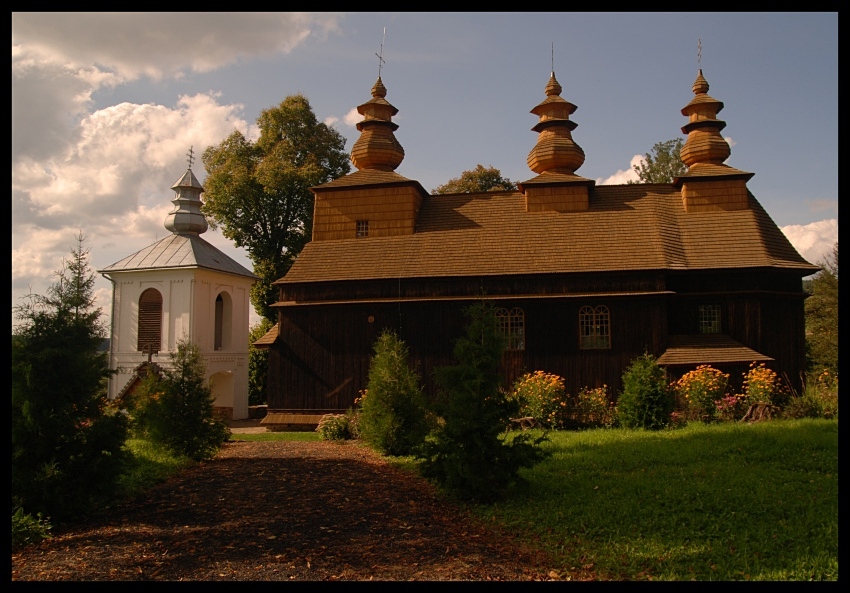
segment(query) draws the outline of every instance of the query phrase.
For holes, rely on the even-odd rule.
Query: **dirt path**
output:
[[[431,487],[418,478],[388,466],[379,456],[356,442],[228,442],[217,457],[179,475],[121,507],[106,511],[94,520],[57,531],[53,539],[12,554],[12,580],[486,580],[546,580],[547,560],[542,554],[526,549],[437,496]]]

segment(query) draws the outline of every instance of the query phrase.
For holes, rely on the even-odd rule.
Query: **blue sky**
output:
[[[658,141],[680,137],[686,118],[679,112],[692,98],[691,86],[700,66],[710,85],[709,94],[726,105],[719,115],[728,125],[722,132],[733,148],[728,164],[756,174],[747,185],[801,253],[812,262],[820,261],[837,239],[838,13],[688,13],[159,13],[12,13],[12,305],[30,290],[43,294],[81,229],[87,235],[93,268],[104,268],[161,238],[173,195],[169,187],[186,171],[186,153],[191,145],[197,155],[236,129],[255,137],[258,114],[296,92],[307,96],[318,118],[332,124],[348,139],[347,150],[357,138],[353,108],[366,101],[378,73],[378,56],[385,27],[382,76],[390,102],[399,109],[397,138],[407,153],[397,172],[431,189],[479,163],[496,167],[515,182],[534,177],[525,160],[536,139],[530,109],[542,100],[552,63],[566,99],[576,105],[574,138],[587,156],[578,174],[605,183],[623,183],[632,175],[631,166]],[[203,236],[250,269],[248,257],[215,231]],[[110,283],[99,277],[96,296],[108,316]],[[193,170],[203,183],[205,173],[198,157]]]

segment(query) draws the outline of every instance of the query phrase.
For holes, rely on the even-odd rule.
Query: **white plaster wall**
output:
[[[151,359],[166,368],[169,364],[169,353],[176,351],[177,342],[186,336],[198,345],[207,369],[207,381],[214,373],[229,372],[232,377],[232,395],[218,395],[232,402],[233,419],[248,418],[248,333],[251,279],[196,268],[179,270],[156,270],[114,273],[114,304],[110,364],[111,368],[120,370],[110,381],[109,397],[114,399],[131,378],[133,369],[147,358],[146,354],[137,351],[138,303],[142,292],[148,288],[156,288],[163,297],[162,334],[161,351]],[[215,321],[215,299],[223,291],[230,296],[231,338],[221,351],[214,351]]]

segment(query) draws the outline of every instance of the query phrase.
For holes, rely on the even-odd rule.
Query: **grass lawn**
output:
[[[529,482],[498,505],[475,507],[473,512],[486,520],[499,522],[531,544],[550,552],[560,575],[601,579],[706,580],[834,580],[838,579],[838,420],[784,420],[752,424],[690,425],[684,429],[652,432],[615,429],[550,433],[551,458],[522,474]]]

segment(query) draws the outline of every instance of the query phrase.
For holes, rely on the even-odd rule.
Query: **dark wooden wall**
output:
[[[398,298],[402,301],[328,305],[310,304],[281,307],[279,340],[270,348],[268,409],[312,412],[345,411],[367,385],[369,362],[375,340],[384,328],[394,329],[410,348],[412,364],[420,371],[427,395],[433,397],[438,389],[432,374],[437,367],[453,363],[452,350],[455,340],[463,334],[466,320],[463,310],[483,294],[499,307],[520,307],[525,313],[526,350],[506,352],[502,367],[506,387],[525,372],[541,370],[563,376],[568,393],[575,394],[582,388],[608,386],[610,396],[614,399],[622,387],[622,374],[632,360],[646,351],[659,357],[668,346],[668,334],[696,334],[698,304],[721,303],[723,331],[746,346],[776,359],[771,366],[799,390],[805,359],[803,296],[799,278],[785,272],[677,273],[676,274],[636,273],[490,278],[434,279],[283,285],[281,301],[307,301]],[[609,307],[612,348],[603,350],[579,350],[578,310],[584,305]],[[402,300],[429,297],[442,300]],[[462,300],[444,297],[467,297]]]

